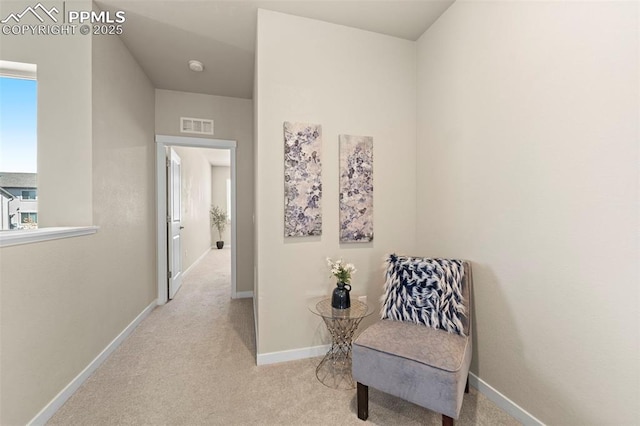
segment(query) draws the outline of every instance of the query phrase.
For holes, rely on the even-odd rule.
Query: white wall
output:
[[[254,182],[253,169],[253,104],[252,100],[163,90],[156,90],[156,134],[176,136],[199,136],[180,133],[179,117],[189,117],[214,119],[214,138],[237,140],[236,157],[236,168],[237,252],[237,271],[236,284],[238,292],[253,291],[254,250],[253,215]]]
[[[92,220],[92,202],[91,169],[92,148],[90,143],[92,130],[91,97],[91,54],[92,38],[78,34],[73,36],[0,35],[0,59],[11,61],[37,64],[37,101],[38,175],[39,227],[90,225]],[[35,6],[32,1],[2,1],[0,5],[0,16],[5,17],[11,13],[20,13],[28,6]],[[67,10],[91,10],[92,1],[66,1]],[[21,23],[30,23],[28,14]],[[32,24],[40,24],[34,17]]]
[[[209,211],[211,203],[211,167],[199,148],[173,147],[181,159],[181,167],[182,173],[181,180],[182,224],[184,228],[181,233],[182,243],[182,257],[183,272],[191,266],[205,253],[211,248],[210,225]]]
[[[81,207],[92,211],[94,224],[101,228],[96,235],[0,248],[0,332],[2,349],[0,364],[0,425],[26,424],[87,366],[109,343],[156,298],[155,260],[154,141],[154,92],[150,82],[117,37],[99,36],[93,40],[92,65],[78,70],[72,60],[70,73],[82,73],[80,81],[92,80],[93,105],[88,105],[92,131],[82,142],[81,152],[93,152],[87,163],[91,172],[88,184],[93,187],[93,202]],[[62,121],[71,135],[86,127],[86,123],[80,123],[85,111],[76,114],[75,109],[61,101],[57,109],[66,112]]]
[[[353,280],[354,293],[365,294],[375,307],[382,288],[382,262],[384,254],[393,251],[408,253],[414,250],[416,165],[415,158],[415,128],[416,76],[415,43],[378,34],[313,20],[261,10],[258,14],[255,99],[257,120],[256,165],[256,237],[260,256],[257,268],[259,293],[258,308],[258,354],[309,347],[320,344],[318,333],[325,325],[306,308],[310,297],[330,294],[336,282],[329,277],[326,256],[341,257],[356,264],[359,270]],[[283,213],[284,209],[284,156],[283,121],[311,122],[322,125],[323,232],[321,237],[284,239]],[[372,136],[374,140],[374,241],[369,244],[340,245],[338,235],[338,137],[340,133]]]
[[[227,212],[227,214],[230,218],[230,209],[227,208],[227,180],[230,179],[230,167],[220,166],[211,166],[211,206],[217,205]],[[230,226],[229,223],[222,233],[222,239],[225,243],[225,247],[231,244],[230,231]],[[220,238],[218,231],[215,227],[211,227],[211,241],[215,244]]]
[[[546,424],[639,424],[639,353],[638,194],[639,87],[638,2],[462,2],[458,1],[418,41],[418,249],[426,255],[464,257],[474,262],[477,333],[472,371]]]

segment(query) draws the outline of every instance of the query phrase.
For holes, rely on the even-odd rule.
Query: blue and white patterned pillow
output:
[[[391,254],[386,261],[386,281],[384,286],[385,292],[382,298],[382,304],[381,315],[382,319],[389,319],[416,323],[464,336],[463,318],[466,314],[462,293],[462,280],[464,276],[464,267],[462,261],[458,260],[436,259],[402,256]]]

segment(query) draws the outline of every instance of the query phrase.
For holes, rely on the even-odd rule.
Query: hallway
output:
[[[309,359],[257,367],[255,363],[255,347],[252,299],[230,299],[229,268],[229,249],[213,250],[186,275],[181,289],[173,301],[154,310],[126,340],[49,421],[49,425],[97,425],[132,424],[166,425],[235,424],[292,425],[309,424],[362,425],[355,415],[355,391],[338,391],[325,387],[315,378],[315,367],[320,359]],[[440,424],[440,416],[414,405],[370,389],[370,424],[399,425]],[[517,422],[472,388],[463,405],[460,425],[492,424],[513,425]]]
[[[233,383],[242,370],[255,367],[255,346],[252,299],[230,299],[230,249],[213,249],[185,275],[182,287],[171,302],[154,310],[131,335],[50,420],[49,424],[191,424],[195,422],[211,422],[210,415],[224,408],[234,396],[229,388],[215,385],[221,383]]]

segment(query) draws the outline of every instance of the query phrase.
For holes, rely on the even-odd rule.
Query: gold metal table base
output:
[[[355,383],[352,377],[352,342],[353,336],[362,318],[331,318],[323,317],[325,323],[332,337],[332,342],[331,347],[316,369],[316,376],[321,383],[331,388],[340,389],[355,389]]]

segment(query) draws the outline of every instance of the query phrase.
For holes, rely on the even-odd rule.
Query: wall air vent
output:
[[[180,125],[181,133],[199,134],[214,135],[214,124],[213,120],[201,119],[197,118],[181,117],[180,120]]]

